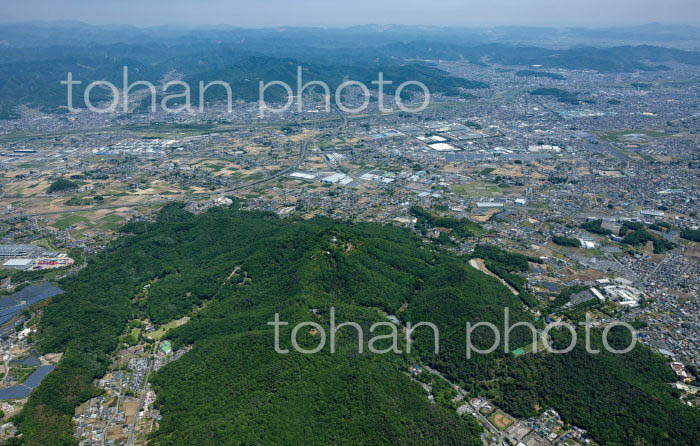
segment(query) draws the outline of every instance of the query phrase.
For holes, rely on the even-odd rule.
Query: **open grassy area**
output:
[[[206,164],[205,166],[210,169],[211,169],[215,172],[219,172],[220,171],[226,167],[226,165],[222,163],[213,163],[211,164]]]
[[[625,129],[598,133],[600,138],[608,142],[617,142],[617,143],[641,141],[648,139],[669,136],[667,133],[648,129]]]
[[[37,367],[17,366],[11,366],[10,371],[10,375],[15,377],[18,384],[23,383],[33,372],[37,370]]]
[[[503,195],[503,191],[496,184],[478,181],[474,181],[461,185],[452,185],[452,191],[465,197],[473,198],[484,197],[494,197]]]
[[[589,249],[579,249],[578,253],[586,257],[599,257],[603,255],[603,254],[600,248],[596,247],[597,248]]]
[[[541,337],[541,333],[538,333],[538,338],[537,342],[528,345],[517,349],[512,351],[513,356],[520,356],[524,354],[532,353],[536,349],[539,353],[545,349],[545,344]]]
[[[489,420],[495,427],[501,431],[503,431],[513,424],[514,420],[509,416],[500,410],[498,410],[491,414],[488,418]]]
[[[33,242],[38,246],[44,247],[50,251],[58,251],[58,249],[52,242],[49,238],[45,238],[37,240]]]
[[[170,329],[178,327],[185,324],[191,319],[188,315],[183,318],[171,321],[152,332],[145,336],[155,340],[160,340]]]
[[[656,160],[655,158],[648,154],[643,152],[637,152],[637,155],[644,160],[650,162],[655,162]]]
[[[135,327],[130,331],[129,336],[133,341],[134,343],[138,342],[139,337],[141,333],[141,328],[137,327]]]
[[[125,219],[121,216],[117,214],[111,214],[104,217],[99,220],[100,227],[106,229],[115,231],[121,226]]]
[[[75,224],[80,223],[87,223],[85,224],[91,223],[89,219],[83,216],[76,214],[70,214],[65,216],[58,219],[50,225],[60,230],[65,229]]]

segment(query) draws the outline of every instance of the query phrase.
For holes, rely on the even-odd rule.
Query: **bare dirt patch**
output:
[[[470,260],[469,263],[471,266],[488,275],[497,279],[511,291],[514,295],[518,296],[519,292],[504,280],[489,270],[485,265],[483,259],[476,258]]]

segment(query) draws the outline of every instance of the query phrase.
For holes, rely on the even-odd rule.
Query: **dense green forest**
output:
[[[63,178],[58,178],[50,184],[50,185],[47,189],[47,193],[50,193],[78,188],[79,186],[78,184],[70,180]]]
[[[591,220],[586,222],[581,225],[581,228],[593,233],[604,235],[608,235],[612,234],[612,231],[602,227],[602,220],[599,219],[595,220]]]
[[[283,59],[268,57],[253,56],[226,66],[213,66],[209,69],[190,73],[185,80],[192,88],[192,98],[200,98],[199,82],[202,81],[206,84],[213,81],[222,80],[230,84],[234,93],[234,99],[242,99],[248,101],[258,101],[260,93],[259,82],[282,81],[296,89],[297,81],[298,67],[303,65],[302,78],[303,83],[314,81],[323,81],[329,86],[332,97],[340,84],[349,79],[360,82],[373,89],[372,81],[376,81],[379,72],[383,72],[385,78],[393,83],[384,87],[384,92],[394,94],[399,85],[408,80],[420,81],[432,92],[455,96],[460,94],[461,89],[487,88],[488,84],[451,76],[443,70],[421,64],[407,64],[401,65],[394,62],[384,62],[366,65],[350,65],[302,62],[301,60]],[[221,88],[212,88],[206,92],[205,101],[224,100],[227,92]],[[277,87],[266,91],[266,100],[273,101],[286,100],[284,89]],[[420,91],[415,88],[403,90],[402,94],[406,99],[414,91]]]
[[[676,246],[674,243],[662,237],[647,230],[644,223],[633,221],[624,221],[618,233],[619,236],[623,237],[622,243],[627,245],[636,246],[643,245],[650,241],[653,242],[654,253],[661,254],[666,252]],[[653,225],[660,230],[664,228],[658,225]]]
[[[527,289],[525,277],[519,273],[527,272],[529,268],[529,262],[541,263],[541,260],[516,253],[506,251],[492,245],[477,245],[471,257],[484,259],[485,266],[492,272],[504,280],[519,292],[519,299],[527,306],[533,308],[537,306],[537,302]]]
[[[417,219],[415,227],[424,234],[428,229],[437,228],[443,228],[452,229],[455,235],[466,237],[470,237],[482,231],[482,227],[476,223],[466,219],[455,218],[450,216],[442,216],[417,206],[413,206],[410,211]]]
[[[521,417],[536,414],[536,405],[555,407],[567,422],[586,427],[593,438],[608,446],[647,445],[690,445],[700,443],[700,416],[695,409],[682,406],[672,394],[671,387],[663,383],[674,381],[673,373],[663,359],[646,348],[636,348],[634,354],[619,355],[606,352],[602,347],[600,332],[592,331],[591,347],[602,351],[598,354],[586,353],[584,342],[579,342],[572,352],[561,355],[525,355],[509,364],[499,390],[498,402],[508,411]],[[609,340],[613,348],[622,349],[629,345],[629,332],[612,329]],[[570,343],[568,336],[558,336],[557,348],[563,348]],[[585,339],[585,333],[578,331],[579,339]]]
[[[557,296],[550,302],[547,305],[542,311],[543,315],[548,315],[555,311],[569,302],[572,295],[590,289],[590,286],[580,285],[574,285],[563,288]]]
[[[556,244],[561,246],[576,247],[580,247],[580,243],[578,239],[570,237],[562,236],[558,236],[556,235],[552,237],[552,241]]]
[[[365,325],[386,319],[379,310],[395,313],[429,281],[435,270],[458,266],[467,271],[465,263],[425,247],[410,231],[389,227],[334,222],[330,220],[282,221],[273,215],[218,209],[196,217],[173,205],[163,209],[158,222],[133,222],[122,228],[127,234],[94,257],[79,275],[60,284],[67,291],[48,307],[41,321],[41,351],[67,351],[64,360],[34,393],[19,419],[27,444],[72,444],[70,419],[75,405],[95,394],[92,379],[104,373],[109,352],[116,347],[118,337],[129,318],[147,316],[158,322],[181,316],[206,301],[210,303],[187,324],[171,334],[175,345],[194,343],[193,351],[154,377],[165,419],[153,444],[188,444],[186,438],[199,438],[203,444],[292,444],[303,441],[310,444],[478,444],[479,427],[473,420],[458,417],[453,409],[430,405],[423,390],[401,372],[412,359],[403,355],[359,355],[352,339],[345,341],[334,356],[325,351],[317,355],[280,355],[274,352],[272,330],[267,324],[278,311],[282,319],[294,323],[315,318],[325,325],[330,306],[338,308],[338,320],[353,320]],[[225,280],[237,265],[252,281]],[[503,291],[495,280],[471,271],[496,293]],[[299,342],[312,342],[313,337],[305,332]],[[289,344],[289,330],[283,330],[283,338]],[[183,404],[198,411],[179,409]],[[315,317],[310,308],[319,309]]]
[[[700,415],[675,399],[667,382],[674,380],[667,365],[647,348],[639,347],[629,354],[589,356],[576,350],[569,355],[533,354],[515,357],[501,347],[492,354],[465,358],[465,323],[487,321],[502,327],[506,307],[510,323],[530,321],[541,328],[522,301],[497,280],[469,266],[467,257],[456,256],[424,241],[410,230],[390,226],[334,221],[326,218],[281,220],[274,214],[217,208],[196,216],[185,212],[179,204],[164,207],[156,221],[131,222],[122,228],[125,235],[91,258],[77,276],[60,281],[65,293],[56,297],[41,319],[38,336],[41,352],[65,351],[62,361],[34,392],[18,420],[25,445],[74,444],[70,419],[76,405],[97,393],[91,381],[102,375],[129,319],[146,317],[163,322],[190,313],[190,322],[167,333],[174,346],[193,345],[193,350],[152,376],[163,420],[150,445],[232,444],[392,445],[396,444],[479,445],[481,429],[470,416],[460,417],[447,404],[429,404],[424,391],[404,373],[412,363],[429,364],[472,393],[492,397],[513,414],[528,415],[549,405],[561,411],[566,420],[589,430],[598,441],[608,445],[646,444],[695,445],[700,437]],[[365,328],[362,340],[350,326],[339,331],[336,353],[330,353],[328,344],[316,355],[274,352],[273,314],[290,323],[280,329],[280,347],[290,349],[290,334],[295,323],[312,320],[329,332],[331,306],[335,309],[336,322],[355,321]],[[397,344],[400,353],[368,354],[368,337],[392,333],[386,314],[396,315],[403,324],[427,321],[439,327],[439,352],[434,352],[432,330],[421,326],[414,335],[416,341],[410,354],[403,340]],[[534,259],[480,244],[474,253],[499,275],[518,277]],[[304,328],[297,337],[303,348],[313,348],[321,342],[321,334]],[[509,351],[533,342],[525,328],[513,331]],[[494,337],[488,330],[476,330],[473,343],[488,348]],[[391,348],[389,338],[375,344],[375,348]],[[370,334],[369,326],[377,322],[387,323]]]
[[[73,103],[76,108],[86,107],[83,97],[86,86],[94,80],[107,80],[121,89],[123,85],[123,67],[128,66],[129,82],[146,81],[156,84],[168,71],[175,70],[182,72],[191,89],[192,107],[198,107],[200,97],[200,81],[206,85],[214,81],[222,81],[230,84],[232,100],[258,101],[260,96],[260,82],[283,81],[297,90],[297,67],[303,67],[302,82],[321,81],[329,85],[332,99],[338,86],[348,79],[361,82],[373,90],[380,71],[390,83],[383,86],[385,93],[393,94],[399,85],[409,80],[423,82],[432,94],[440,93],[452,96],[460,96],[463,89],[488,88],[487,83],[452,76],[440,69],[423,64],[407,63],[383,57],[371,62],[340,58],[333,62],[317,57],[312,60],[273,56],[207,46],[204,53],[195,52],[191,47],[176,49],[172,48],[165,54],[143,48],[142,62],[113,48],[92,51],[63,49],[50,60],[21,60],[11,63],[0,63],[0,117],[6,119],[18,117],[15,111],[16,105],[27,104],[58,113],[66,112],[67,88],[58,81],[65,80],[67,72],[73,72],[73,78],[83,83],[73,86]],[[228,92],[222,87],[211,86],[202,97],[205,103],[225,100]],[[268,102],[286,101],[286,91],[280,87],[270,87],[264,94]],[[92,104],[112,100],[110,90],[96,87],[91,93]],[[157,89],[158,104],[166,96],[184,92],[182,87],[172,86],[165,91]],[[137,110],[146,111],[152,104],[148,95]],[[420,89],[409,87],[402,91],[402,97],[407,98]],[[173,105],[178,103],[173,99],[169,104]]]
[[[619,237],[625,236],[628,232],[633,231],[637,231],[641,230],[645,227],[644,223],[635,221],[624,221],[618,232]]]
[[[680,236],[685,239],[693,241],[700,242],[700,230],[685,229],[681,231]]]
[[[650,241],[653,241],[654,251],[657,254],[661,254],[675,247],[674,243],[662,238],[657,235],[650,232],[645,229],[641,229],[626,233],[621,243],[629,245],[636,246],[645,244]]]
[[[572,104],[576,105],[582,102],[592,103],[595,101],[583,99],[580,99],[576,93],[564,90],[557,88],[538,88],[531,91],[530,94],[536,96],[552,96],[556,98],[560,102]]]

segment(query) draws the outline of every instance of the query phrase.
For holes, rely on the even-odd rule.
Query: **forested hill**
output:
[[[32,395],[19,419],[25,445],[74,444],[70,420],[75,406],[96,393],[90,381],[102,375],[129,319],[148,317],[159,324],[189,313],[193,319],[168,334],[175,346],[194,345],[180,360],[168,364],[152,377],[163,419],[149,444],[274,445],[306,444],[315,445],[479,445],[481,429],[470,416],[459,417],[448,404],[428,402],[425,391],[405,374],[409,366],[420,362],[433,365],[473,394],[487,395],[520,416],[550,406],[559,409],[567,421],[588,429],[600,443],[612,445],[644,444],[695,445],[700,439],[700,418],[694,409],[682,406],[670,392],[670,368],[643,346],[626,355],[590,357],[578,350],[569,355],[525,355],[517,359],[502,352],[466,360],[464,353],[464,328],[466,321],[502,323],[504,306],[511,308],[511,321],[530,320],[520,300],[498,281],[469,266],[467,260],[425,243],[409,229],[317,218],[311,220],[281,219],[272,214],[217,208],[195,217],[176,205],[168,205],[155,222],[135,222],[124,226],[125,235],[91,258],[88,267],[60,284],[65,291],[44,311],[39,334],[41,351],[66,351],[61,362]],[[291,322],[281,330],[281,346],[287,349],[293,324],[311,320],[327,328],[331,307],[335,307],[337,322],[354,321],[365,327],[366,336],[388,333],[388,326],[370,335],[368,327],[394,313],[403,323],[430,321],[440,327],[440,354],[432,354],[432,342],[423,331],[410,355],[401,341],[401,353],[373,354],[359,351],[353,329],[342,330],[333,355],[327,345],[318,355],[276,354],[272,327],[266,324],[279,312],[281,320]],[[319,334],[307,328],[299,331],[300,344],[309,349],[319,344]],[[505,253],[482,249],[493,265],[506,265],[512,258]],[[513,348],[529,343],[526,332],[513,335]],[[489,337],[481,335],[475,342],[487,344]]]
[[[176,72],[190,85],[194,106],[199,98],[199,82],[223,81],[231,85],[233,100],[258,101],[260,81],[280,80],[296,87],[296,67],[304,66],[304,81],[323,81],[334,89],[346,78],[364,83],[371,89],[380,71],[393,83],[384,87],[390,94],[404,81],[421,81],[434,94],[470,97],[468,90],[489,88],[488,82],[457,77],[435,67],[435,61],[466,61],[483,67],[489,64],[518,67],[517,75],[543,77],[555,81],[564,79],[563,74],[531,69],[535,64],[543,69],[592,70],[603,72],[625,72],[671,70],[675,64],[700,66],[700,52],[648,45],[629,45],[610,47],[579,46],[557,49],[515,44],[480,42],[473,34],[443,30],[397,30],[390,32],[373,29],[278,29],[256,30],[247,29],[180,31],[160,29],[141,30],[128,27],[86,27],[79,24],[64,23],[59,25],[0,25],[0,120],[20,117],[18,106],[27,105],[50,113],[66,113],[67,89],[60,81],[65,81],[69,72],[82,84],[73,85],[74,107],[85,108],[83,97],[86,88],[92,81],[105,80],[123,89],[123,66],[129,67],[129,82],[146,81],[159,85]],[[204,98],[208,103],[225,99],[222,88],[210,88]],[[94,103],[111,99],[108,89],[95,89],[91,97]],[[269,101],[284,101],[281,88],[269,89]],[[166,94],[182,92],[172,86]],[[523,42],[518,36],[510,42]],[[411,86],[405,93],[418,90]]]

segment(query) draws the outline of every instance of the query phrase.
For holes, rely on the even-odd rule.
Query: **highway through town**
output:
[[[219,195],[242,190],[271,181],[287,174],[299,168],[306,160],[309,145],[319,137],[315,136],[304,141],[301,145],[299,155],[295,162],[291,165],[262,179],[239,185],[223,191],[197,194],[189,197],[191,199],[205,199],[215,195]],[[115,203],[108,205],[70,209],[33,213],[23,213],[5,216],[2,220],[19,217],[32,217],[63,214],[70,214],[91,211],[123,208],[153,206],[165,204],[178,200],[170,199],[162,199],[147,202],[133,203]],[[341,123],[337,129],[340,129],[346,126],[348,121],[346,117],[334,103],[333,108],[339,116]]]

